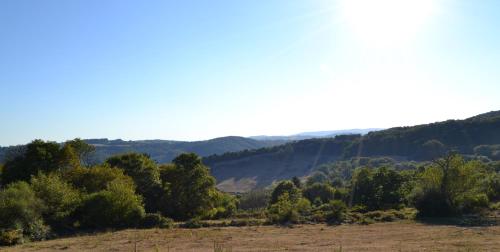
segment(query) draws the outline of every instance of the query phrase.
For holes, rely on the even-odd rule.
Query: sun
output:
[[[424,26],[436,12],[439,0],[338,0],[341,22],[346,25],[356,38],[367,45],[379,47],[392,47],[405,45],[415,40],[418,34]]]

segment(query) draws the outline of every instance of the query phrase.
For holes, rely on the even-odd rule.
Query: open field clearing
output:
[[[127,230],[90,236],[85,236],[32,243],[4,249],[6,251],[53,251],[57,250],[72,251],[135,251],[200,251],[341,251],[396,251],[500,251],[500,227],[463,227],[439,225],[430,225],[406,222],[401,223],[380,223],[369,225],[344,225],[340,226],[312,225],[301,225],[290,228],[282,228],[274,226],[185,229],[171,229]],[[224,250],[214,250],[215,245],[219,248]]]

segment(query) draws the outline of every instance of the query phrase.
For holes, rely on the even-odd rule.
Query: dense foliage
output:
[[[173,226],[173,219],[183,220],[194,218],[215,218],[231,216],[237,209],[237,199],[215,189],[215,180],[210,174],[209,170],[196,154],[182,154],[173,160],[173,164],[159,165],[144,154],[130,153],[111,157],[101,164],[91,164],[90,157],[94,148],[78,139],[61,144],[36,140],[22,148],[6,162],[0,174],[2,179],[0,191],[0,244],[10,245],[28,240],[42,240],[52,236],[88,230],[136,227],[157,227],[164,228]]]
[[[0,244],[10,245],[29,240],[41,240],[58,235],[112,228],[166,228],[174,226],[174,221],[184,221],[182,227],[200,227],[208,224],[203,220],[221,218],[248,218],[231,221],[232,225],[247,225],[254,220],[285,225],[308,222],[323,222],[334,226],[345,222],[367,224],[377,221],[389,221],[417,214],[418,218],[475,215],[497,208],[500,197],[500,162],[478,156],[463,156],[452,152],[442,155],[438,142],[428,142],[430,150],[443,156],[430,162],[399,161],[388,157],[358,157],[332,161],[315,167],[310,176],[277,181],[273,186],[235,196],[219,191],[209,169],[195,153],[179,154],[171,163],[159,165],[146,154],[128,153],[110,157],[102,164],[90,164],[87,160],[93,149],[77,138],[62,145],[50,142],[35,140],[10,158],[0,170],[2,181],[0,192]],[[492,151],[481,146],[476,152]],[[307,149],[315,145],[310,142],[301,148]]]

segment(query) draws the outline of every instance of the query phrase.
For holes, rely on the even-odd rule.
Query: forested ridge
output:
[[[358,157],[390,157],[397,161],[429,161],[441,156],[449,151],[453,151],[465,155],[481,156],[490,160],[500,160],[500,111],[494,111],[463,120],[452,120],[409,127],[399,127],[369,133],[365,135],[347,135],[337,136],[333,138],[311,139],[293,142],[278,146],[266,148],[214,155],[204,158],[204,162],[208,164],[219,181],[229,181],[223,185],[230,190],[240,191],[239,181],[246,181],[251,178],[253,186],[266,186],[274,181],[296,176],[306,176],[317,166],[337,160],[347,160]]]
[[[128,141],[119,139],[113,140],[105,139],[83,139],[83,141],[95,147],[95,151],[91,157],[93,162],[98,163],[105,161],[108,157],[119,154],[131,152],[146,153],[155,161],[161,163],[167,163],[177,156],[183,153],[190,152],[196,153],[201,156],[206,156],[214,154],[220,154],[224,153],[265,147],[279,145],[287,141],[277,140],[256,140],[248,138],[233,136],[228,136],[202,141],[194,141],[190,142],[184,141],[158,140],[150,140]],[[0,164],[10,152],[15,151],[19,148],[24,148],[22,146],[0,147]]]
[[[36,140],[24,146],[11,148],[0,167],[0,246],[110,229],[141,228],[170,228],[176,226],[194,228],[212,225],[233,226],[309,223],[326,223],[333,225],[344,223],[370,224],[379,221],[391,221],[405,219],[447,218],[451,217],[469,221],[467,216],[474,216],[473,224],[492,223],[488,216],[500,210],[500,148],[499,141],[500,119],[499,112],[492,112],[464,120],[448,121],[419,126],[394,128],[365,135],[345,135],[328,138],[303,140],[278,146],[210,156],[203,159],[194,153],[181,153],[168,162],[159,163],[147,153],[128,152],[110,156],[97,163],[95,156],[101,140],[96,140],[91,144],[78,138],[64,143]],[[245,186],[245,190],[230,190],[238,186]],[[227,191],[239,192],[230,195]]]
[[[407,219],[444,218],[453,217],[462,220],[464,216],[475,216],[474,223],[479,224],[483,223],[496,224],[487,218],[490,214],[500,210],[500,162],[483,158],[479,156],[465,157],[454,152],[449,152],[431,162],[395,162],[390,158],[371,158],[367,157],[333,161],[313,169],[311,174],[302,178],[295,177],[278,181],[269,187],[236,195],[232,195],[219,190],[214,186],[218,183],[200,157],[193,153],[182,153],[167,164],[158,164],[146,154],[130,153],[113,156],[102,163],[92,164],[86,161],[96,148],[79,139],[75,139],[64,144],[35,140],[7,160],[0,168],[0,245],[10,245],[90,232],[131,228],[170,228],[177,226],[188,228],[197,228],[207,226],[291,225],[299,223],[325,223],[332,225],[347,223],[367,224]],[[329,148],[340,150],[349,138],[340,139]],[[308,149],[307,143],[303,148]]]

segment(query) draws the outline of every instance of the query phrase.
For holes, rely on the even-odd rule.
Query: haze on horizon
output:
[[[203,140],[222,136],[287,135],[308,131],[334,130],[358,128],[385,128],[465,118],[500,108],[500,36],[499,1],[435,0],[329,0],[209,1],[53,0],[38,1],[20,0],[0,1],[0,146],[23,144],[37,138],[58,141],[76,138]]]

